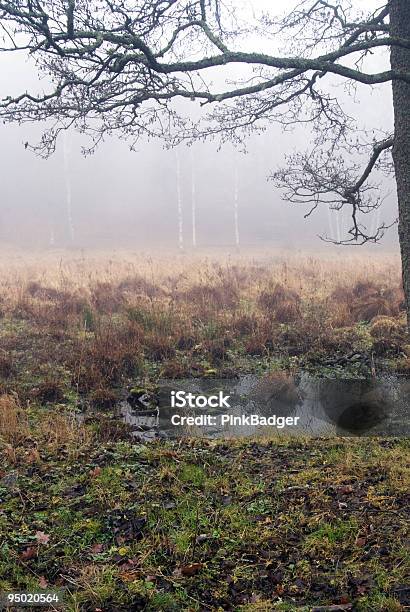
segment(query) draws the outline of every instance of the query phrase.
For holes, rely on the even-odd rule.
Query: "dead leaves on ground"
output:
[[[196,563],[192,563],[185,565],[181,566],[175,569],[173,573],[174,576],[181,576],[190,577],[195,575],[199,573],[200,571],[204,566],[204,564],[199,562],[194,562]]]
[[[28,561],[36,557],[37,555],[38,550],[37,546],[28,546],[20,555],[20,559],[23,561]]]
[[[23,550],[19,556],[21,561],[28,561],[37,557],[40,545],[47,545],[50,539],[50,535],[47,534],[42,531],[37,531],[34,537],[36,541],[35,543],[28,546]]]
[[[41,544],[48,544],[50,539],[50,535],[47,534],[42,531],[37,531],[35,535],[35,537],[38,543]]]

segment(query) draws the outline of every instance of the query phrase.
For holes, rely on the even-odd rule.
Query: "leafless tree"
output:
[[[382,223],[372,231],[367,230],[364,221],[366,215],[380,206],[382,198],[377,195],[373,172],[389,170],[392,155],[398,197],[400,241],[408,319],[410,315],[410,6],[409,0],[374,1],[372,10],[360,11],[351,0],[298,0],[285,16],[277,18],[267,13],[251,24],[234,12],[234,7],[221,0],[0,0],[0,15],[4,52],[28,52],[38,71],[52,83],[48,91],[24,92],[19,96],[2,98],[0,114],[5,121],[52,121],[36,150],[45,156],[53,152],[59,132],[72,126],[92,137],[89,153],[108,134],[117,132],[133,146],[140,135],[159,136],[173,143],[212,135],[239,142],[252,130],[264,129],[267,122],[276,121],[287,127],[300,122],[311,125],[314,150],[289,157],[288,167],[275,173],[273,178],[284,190],[286,200],[309,203],[311,212],[323,204],[337,210],[350,210],[351,226],[345,241],[355,244],[380,240],[388,224]],[[332,87],[336,81],[351,89],[360,84],[371,86],[391,82],[393,98],[394,126],[391,134],[358,135],[354,120],[343,111],[341,99]],[[278,52],[248,49],[244,41],[249,31],[261,34]],[[203,110],[199,121],[180,111],[187,107],[174,99],[195,100]],[[213,83],[214,67],[219,67],[223,72],[233,66],[220,91]],[[373,70],[369,57],[376,52],[387,64],[382,70]],[[360,167],[357,155],[369,150],[368,160]]]

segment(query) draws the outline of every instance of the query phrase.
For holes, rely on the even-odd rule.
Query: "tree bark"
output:
[[[407,321],[410,332],[410,84],[400,80],[392,80],[395,130],[393,152],[398,197],[399,217],[399,237],[402,261],[403,282],[407,315]],[[389,0],[391,32],[391,36],[410,39],[410,0]],[[391,46],[391,69],[410,73],[410,49]]]

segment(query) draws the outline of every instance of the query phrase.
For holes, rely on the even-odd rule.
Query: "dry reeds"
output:
[[[14,447],[18,446],[26,441],[30,435],[30,430],[26,411],[22,408],[16,396],[4,394],[0,396],[0,439],[4,442]]]
[[[42,413],[40,420],[30,423],[27,411],[23,408],[16,395],[4,394],[0,396],[0,437],[5,455],[10,463],[16,463],[20,460],[31,463],[41,461],[40,451],[55,453],[64,448],[68,449],[69,456],[74,457],[84,447],[89,445],[95,436],[92,430],[77,422],[75,418],[68,414],[62,414],[55,411]]]

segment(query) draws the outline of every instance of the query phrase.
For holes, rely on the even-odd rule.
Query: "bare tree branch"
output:
[[[366,241],[366,231],[359,217],[380,206],[381,201],[369,179],[377,170],[382,154],[392,147],[394,137],[389,137],[373,145],[370,157],[363,170],[356,163],[347,168],[341,150],[353,152],[348,136],[356,126],[327,87],[328,80],[375,85],[395,81],[410,84],[410,71],[391,68],[377,72],[370,70],[364,61],[371,52],[388,53],[392,48],[410,50],[410,38],[391,34],[389,20],[390,2],[367,15],[354,10],[349,0],[302,0],[284,17],[279,20],[266,14],[255,22],[255,31],[286,39],[281,53],[267,53],[244,50],[241,27],[227,3],[216,2],[215,6],[206,0],[65,0],[0,0],[0,21],[3,31],[3,52],[29,51],[39,70],[51,75],[50,90],[4,97],[0,102],[0,117],[5,121],[28,122],[54,120],[34,151],[46,156],[54,151],[59,133],[70,125],[91,137],[90,153],[109,134],[116,133],[129,141],[131,149],[142,135],[165,138],[171,144],[196,138],[216,136],[239,143],[252,130],[263,130],[266,123],[274,121],[286,127],[304,123],[310,125],[315,136],[316,155],[300,154],[288,158],[289,168],[275,172],[274,181],[285,190],[285,198],[292,202],[309,204],[308,217],[322,203],[335,210],[350,206],[352,219],[348,241]],[[178,99],[192,100],[210,109],[204,121],[194,121],[179,112]],[[217,91],[210,78],[215,68],[225,71],[240,64],[248,78],[226,80]],[[379,238],[386,226],[367,238],[373,241]]]
[[[345,206],[349,206],[352,225],[348,232],[349,238],[337,242],[334,238],[320,237],[326,241],[341,244],[363,244],[367,242],[377,242],[383,237],[385,230],[392,226],[396,221],[390,224],[382,223],[372,235],[368,233],[365,226],[359,219],[360,215],[365,215],[379,208],[382,202],[380,196],[376,195],[378,189],[377,185],[368,184],[368,180],[382,153],[392,148],[394,144],[394,137],[389,137],[373,145],[369,160],[364,169],[360,172],[357,164],[347,169],[343,157],[334,157],[327,151],[320,151],[316,153],[309,152],[292,156],[287,167],[274,173],[271,178],[281,189],[285,189],[284,199],[292,203],[311,205],[304,218],[308,218],[317,208],[320,204],[324,204],[336,211],[344,210]]]

